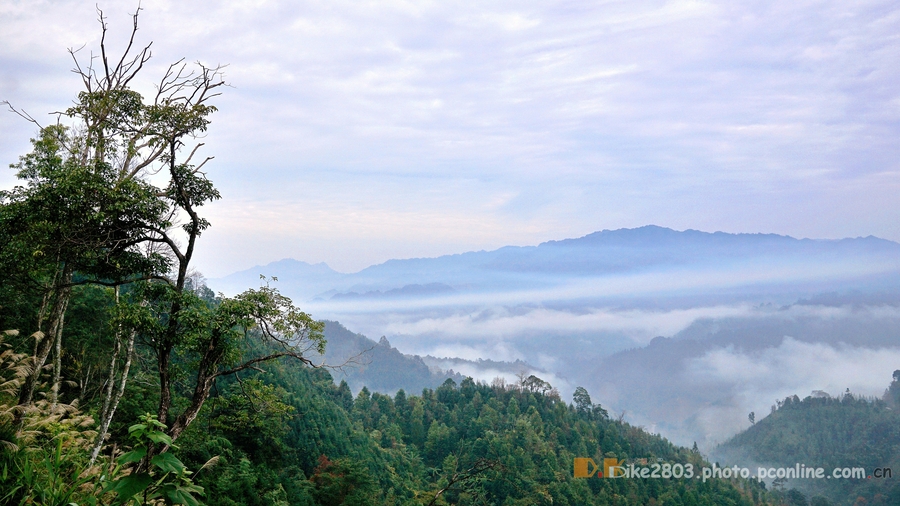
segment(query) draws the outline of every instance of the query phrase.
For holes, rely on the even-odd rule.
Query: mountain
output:
[[[584,385],[593,388],[610,407],[632,413],[634,420],[651,425],[682,445],[697,440],[702,447],[711,447],[748,426],[747,413],[764,408],[794,389],[825,389],[838,394],[849,386],[873,394],[883,387],[875,376],[875,387],[867,385],[868,378],[879,372],[886,374],[899,365],[900,311],[896,305],[863,306],[853,295],[823,294],[816,305],[804,300],[787,306],[750,308],[740,316],[698,319],[671,337],[655,337],[648,345],[618,352],[604,358],[573,358],[569,367],[583,373],[577,376]],[[860,300],[891,300],[889,294],[879,297],[871,293]],[[821,305],[828,300],[834,305]]]
[[[365,387],[372,391],[393,395],[399,390],[415,393],[427,388],[435,389],[448,379],[459,381],[463,379],[461,375],[452,371],[429,366],[418,356],[406,355],[391,346],[388,340],[382,336],[380,341],[376,342],[360,334],[352,332],[338,322],[326,320],[324,333],[327,343],[324,363],[332,368],[332,374],[337,382],[346,381],[351,390],[355,394]]]
[[[455,292],[454,288],[442,283],[431,283],[424,285],[415,284],[384,291],[376,290],[363,293],[350,292],[346,293],[336,293],[330,296],[331,299],[360,299],[383,298],[397,298],[426,297],[441,294],[446,294]]]
[[[312,264],[292,259],[283,259],[263,266],[257,266],[241,271],[230,274],[222,278],[208,280],[208,285],[218,292],[223,292],[230,295],[241,292],[246,289],[261,286],[261,276],[271,279],[278,278],[273,283],[280,287],[287,285],[291,286],[290,295],[300,300],[306,299],[339,283],[346,275],[333,270],[324,263]]]
[[[713,233],[648,226],[634,229],[605,230],[577,238],[429,258],[395,259],[352,273],[338,273],[323,264],[312,265],[287,259],[208,282],[211,288],[228,293],[259,284],[259,274],[279,278],[272,283],[316,318],[339,322],[353,333],[386,338],[398,355],[419,356],[424,363],[408,363],[419,385],[431,384],[424,367],[456,371],[488,383],[498,376],[513,382],[516,367],[495,368],[493,363],[528,363],[567,397],[579,386],[589,387],[610,410],[626,415],[629,421],[663,432],[677,443],[709,448],[747,427],[747,412],[760,410],[792,392],[817,390],[822,381],[833,394],[848,388],[870,395],[881,386],[877,378],[892,371],[900,360],[900,244],[870,236],[835,240],[799,239],[781,235]],[[826,366],[840,372],[828,380],[821,371]],[[388,391],[399,386],[382,383],[378,388]]]
[[[800,489],[812,496],[824,496],[837,505],[870,504],[900,504],[900,487],[895,478],[880,478],[883,469],[900,470],[900,415],[896,408],[900,407],[900,370],[894,373],[895,379],[884,400],[857,396],[848,392],[834,397],[817,390],[802,400],[796,395],[787,397],[773,406],[769,415],[714,449],[712,456],[720,462],[747,467],[793,467],[799,463],[806,467],[823,468],[826,476],[833,473],[835,468],[861,468],[865,470],[863,479],[788,479],[785,485]]]
[[[458,358],[443,358],[403,354],[391,345],[388,339],[383,336],[377,342],[361,334],[352,332],[338,322],[326,320],[324,334],[327,341],[325,356],[310,355],[314,362],[324,362],[332,372],[336,382],[346,381],[351,391],[356,394],[365,386],[369,391],[392,395],[401,389],[412,394],[427,388],[435,389],[449,379],[459,382],[472,372],[491,372],[498,377],[519,378],[534,374],[553,379],[553,375],[522,361],[510,362],[483,360],[472,361]]]
[[[245,377],[224,379],[214,403],[221,409],[202,411],[196,425],[204,429],[186,432],[173,452],[191,469],[199,469],[215,456],[215,468],[195,473],[195,482],[205,489],[204,501],[212,506],[241,504],[360,505],[492,504],[537,505],[601,505],[622,504],[703,506],[707,505],[772,506],[781,503],[758,483],[747,479],[609,479],[592,470],[591,476],[575,474],[577,459],[603,464],[606,457],[638,466],[661,462],[673,468],[699,470],[710,465],[695,451],[675,446],[662,437],[607,417],[586,391],[573,406],[538,381],[507,385],[448,379],[438,387],[415,394],[399,391],[393,396],[361,390],[354,398],[346,385],[335,385],[327,370],[304,367],[295,361],[268,364],[265,371],[250,371]]]
[[[393,259],[350,274],[338,273],[323,263],[313,265],[295,260],[287,259],[235,273],[220,279],[208,280],[212,288],[229,293],[258,285],[260,274],[279,279],[278,285],[284,293],[303,301],[319,294],[324,300],[345,292],[372,293],[407,289],[409,296],[422,296],[407,287],[440,285],[467,292],[541,288],[558,285],[573,278],[648,273],[670,270],[750,267],[765,262],[770,268],[820,265],[834,267],[855,264],[851,277],[887,269],[897,272],[900,268],[900,244],[873,237],[836,240],[799,239],[773,234],[751,234],[707,233],[694,230],[678,231],[651,225],[635,229],[603,230],[580,238],[546,242],[535,246],[509,246],[491,251],[479,251],[429,258]],[[835,272],[822,272],[815,278],[830,278]],[[767,277],[763,276],[750,282],[767,282]],[[426,295],[446,295],[445,290]]]

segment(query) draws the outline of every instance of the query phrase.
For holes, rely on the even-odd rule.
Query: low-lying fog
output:
[[[403,353],[473,360],[526,361],[568,399],[576,386],[586,386],[594,399],[615,414],[680,443],[708,448],[749,425],[748,413],[765,416],[776,399],[823,390],[835,396],[849,389],[858,394],[881,396],[900,362],[900,248],[898,244],[874,238],[833,241],[802,241],[782,236],[716,234],[645,227],[641,229],[599,232],[579,239],[428,259],[394,260],[351,274],[336,273],[325,266],[286,260],[210,282],[210,287],[230,294],[258,282],[259,273],[279,278],[273,283],[315,317],[339,321],[349,329],[377,340],[382,334]],[[488,382],[499,372],[459,362],[454,370]]]

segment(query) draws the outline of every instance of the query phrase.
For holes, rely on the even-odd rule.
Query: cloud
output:
[[[775,401],[795,394],[802,398],[817,390],[822,390],[833,396],[840,396],[848,389],[854,394],[880,398],[891,381],[893,371],[900,368],[900,347],[873,348],[869,347],[835,346],[825,344],[801,342],[788,337],[779,346],[749,353],[730,348],[712,350],[688,364],[685,370],[690,371],[691,379],[700,389],[702,385],[718,385],[725,392],[730,392],[730,396],[715,405],[703,407],[696,416],[697,430],[707,438],[707,445],[712,442],[721,442],[748,426],[747,414],[754,410],[758,420],[767,415]]]
[[[839,259],[803,257],[793,258],[759,256],[748,259],[712,261],[700,266],[661,267],[622,274],[569,276],[528,273],[516,273],[507,280],[502,275],[511,273],[484,271],[476,276],[471,272],[457,273],[453,276],[432,278],[420,275],[413,279],[417,282],[439,282],[459,285],[457,293],[430,297],[419,297],[405,300],[385,299],[351,300],[345,299],[315,300],[304,303],[311,311],[332,316],[362,314],[392,314],[394,319],[409,320],[419,318],[420,311],[437,309],[476,308],[463,310],[479,312],[503,306],[528,306],[557,303],[578,307],[588,305],[603,306],[613,299],[620,301],[649,296],[660,297],[711,295],[725,290],[753,289],[758,292],[793,285],[792,291],[798,290],[797,285],[811,284],[824,287],[829,283],[865,278],[895,272],[900,265],[892,257],[870,258],[863,262],[851,257]],[[390,279],[378,279],[374,281],[379,289],[399,288],[403,276]],[[434,276],[447,275],[437,271]],[[455,317],[466,314],[457,312]],[[596,302],[601,298],[608,302]]]
[[[371,336],[387,335],[393,344],[405,353],[443,357],[457,357],[469,360],[486,359],[505,361],[522,360],[556,374],[563,374],[575,360],[596,360],[622,349],[646,345],[652,338],[661,335],[672,335],[685,328],[697,319],[737,317],[752,314],[752,308],[744,305],[699,307],[669,310],[651,310],[606,308],[556,309],[523,305],[439,309],[401,313],[358,312],[329,315],[356,331]]]
[[[898,240],[893,198],[900,186],[897,103],[899,7],[887,1],[851,4],[834,0],[811,3],[669,1],[547,4],[439,2],[218,2],[150,0],[143,2],[139,44],[154,40],[154,59],[138,85],[148,91],[166,63],[182,58],[227,64],[232,87],[221,98],[205,148],[217,157],[209,172],[228,200],[208,211],[214,226],[205,239],[216,253],[198,252],[202,270],[213,276],[290,255],[352,271],[387,258],[463,251],[580,235],[599,229],[656,223],[679,228],[782,233],[823,238],[875,234]],[[72,0],[49,2],[6,2],[0,9],[0,81],[4,97],[36,114],[64,108],[79,89],[64,48],[96,44],[99,37],[93,5]],[[357,236],[355,226],[302,236],[310,215],[295,213],[298,200],[343,217],[335,202],[373,219],[372,229],[392,233]],[[286,225],[258,248],[228,248],[244,240],[245,229],[231,223],[229,206],[268,210],[247,218],[261,228],[273,221]],[[0,158],[9,163],[25,150],[32,129],[11,116],[0,117]],[[134,2],[107,2],[111,48],[122,48]],[[443,216],[443,226],[400,228],[395,220],[411,209],[425,217]],[[7,172],[0,185],[12,184]]]
[[[711,318],[744,315],[750,310],[743,306],[720,306],[716,307],[702,307],[669,311],[618,310],[595,308],[582,313],[544,308],[493,308],[473,313],[455,315],[447,317],[417,319],[410,321],[394,321],[385,325],[385,333],[392,334],[419,335],[457,337],[464,339],[506,338],[526,333],[532,334],[546,332],[566,333],[577,332],[599,332],[608,331],[625,333],[634,337],[636,344],[645,344],[653,337],[660,335],[671,335],[681,330],[700,317]]]
[[[729,349],[720,349],[709,352],[689,366],[698,381],[724,381],[738,386],[738,394],[747,397],[758,397],[759,393],[807,394],[814,390],[823,390],[837,396],[849,388],[852,393],[880,397],[890,380],[892,372],[900,367],[900,348],[874,349],[801,342],[787,336],[779,347],[766,349],[759,353],[747,354]]]

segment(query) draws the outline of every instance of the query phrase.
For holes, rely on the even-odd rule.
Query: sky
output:
[[[388,259],[438,255],[581,236],[594,231],[655,224],[682,230],[779,233],[798,237],[835,238],[873,235],[900,241],[900,40],[900,5],[893,1],[665,1],[589,2],[237,1],[143,0],[137,43],[152,43],[153,58],[135,84],[146,93],[168,64],[179,59],[226,65],[226,88],[205,141],[204,153],[215,157],[207,172],[224,197],[203,211],[214,226],[200,239],[196,267],[210,278],[288,257],[351,272]],[[0,98],[48,122],[81,91],[67,48],[83,47],[82,59],[98,48],[100,33],[94,1],[0,0]],[[0,162],[7,165],[26,152],[35,128],[9,112],[0,114]],[[104,1],[99,4],[109,20],[109,50],[121,53],[137,2]],[[0,188],[14,185],[13,170],[0,170]]]

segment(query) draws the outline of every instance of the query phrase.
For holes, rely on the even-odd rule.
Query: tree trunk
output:
[[[94,463],[101,449],[108,432],[109,426],[113,418],[119,402],[124,393],[132,361],[136,334],[135,332],[130,332],[126,347],[125,362],[123,366],[117,389],[112,397],[105,400],[104,405],[104,415],[101,419],[101,425],[98,431],[98,435],[92,450],[89,467]],[[115,381],[115,377],[111,375],[110,380],[111,385]],[[113,394],[110,388],[110,394]]]
[[[168,433],[174,442],[180,435],[193,421],[199,413],[209,394],[216,377],[217,368],[223,357],[219,338],[214,334],[207,345],[206,351],[198,366],[195,389],[192,396],[190,406],[184,410],[180,416],[176,419]]]
[[[116,332],[114,348],[110,363],[109,376],[106,384],[104,400],[100,415],[100,424],[97,437],[92,449],[89,467],[93,465],[102,447],[107,435],[109,427],[125,388],[131,364],[136,334],[131,331],[126,347],[125,361],[117,389],[117,370],[118,356],[120,352],[122,338],[121,325],[119,325]],[[115,288],[115,304],[119,305],[119,287],[118,284]]]
[[[170,363],[172,347],[165,343],[158,348],[158,368],[160,396],[157,417],[158,420],[167,424],[168,414],[171,404],[171,378]]]
[[[54,337],[54,351],[53,374],[50,393],[50,403],[55,407],[58,402],[59,393],[61,386],[61,366],[62,344],[62,337],[65,320],[65,308],[62,309]],[[67,308],[68,301],[68,296],[65,301],[65,305]]]
[[[35,351],[32,361],[33,368],[26,380],[20,393],[19,405],[24,406],[32,403],[35,390],[39,382],[41,372],[54,345],[62,336],[62,328],[65,314],[71,293],[70,283],[72,278],[72,273],[69,267],[65,267],[57,285],[64,285],[60,288],[55,288],[55,294],[50,297],[52,301],[48,323],[48,330],[36,344]],[[39,322],[39,326],[44,322]]]
[[[118,357],[121,345],[121,325],[116,330],[115,336],[114,349],[112,353],[108,377],[105,388],[104,401],[100,414],[101,423],[106,417],[110,407],[114,389],[117,369]],[[115,286],[115,301],[117,306],[119,301],[119,287]]]
[[[191,400],[191,405],[176,419],[168,433],[174,442],[180,435],[196,418],[209,395],[216,376],[207,375],[202,378],[198,378],[198,382]]]

